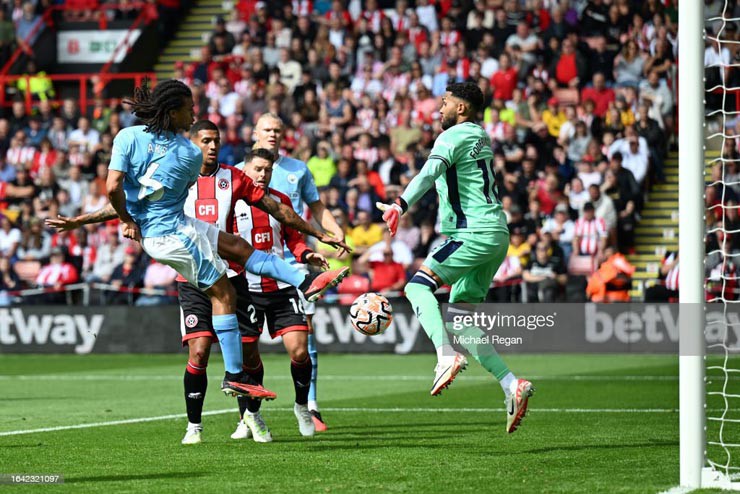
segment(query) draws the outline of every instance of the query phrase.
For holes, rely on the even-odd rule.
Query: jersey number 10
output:
[[[481,169],[483,180],[483,193],[488,204],[492,204],[494,199],[498,203],[500,203],[500,199],[498,196],[498,191],[495,178],[494,164],[492,160],[480,159],[477,162],[477,166]],[[490,170],[490,178],[489,175],[489,168]],[[493,201],[491,198],[493,195]]]

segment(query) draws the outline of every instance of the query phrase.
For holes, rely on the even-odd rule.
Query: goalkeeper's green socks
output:
[[[446,333],[438,301],[434,295],[436,284],[431,278],[425,275],[422,277],[420,273],[415,275],[405,288],[406,295],[422,327],[436,348],[440,348],[444,345],[449,345],[449,340]]]
[[[437,299],[434,295],[436,284],[425,274],[421,276],[418,272],[405,287],[405,292],[420,323],[437,350],[438,357],[454,355]],[[468,326],[455,331],[455,335],[466,336],[458,339],[461,344],[481,366],[494,376],[499,381],[509,381],[513,375],[494,348],[490,343],[483,344],[467,343],[469,341],[475,341],[485,336],[484,332],[478,328]],[[502,387],[507,383],[502,383]]]
[[[457,330],[453,330],[455,335],[459,336],[457,342],[466,349],[475,360],[479,362],[481,366],[494,376],[497,380],[501,381],[510,371],[495,349],[492,344],[485,339],[486,333],[477,327],[467,326]],[[485,343],[475,343],[482,340]]]

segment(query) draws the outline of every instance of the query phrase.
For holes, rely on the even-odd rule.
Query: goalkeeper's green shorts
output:
[[[429,268],[442,279],[445,284],[453,286],[450,296],[450,302],[479,303],[485,300],[492,280],[505,258],[509,245],[509,234],[501,232],[482,232],[468,233],[454,233],[442,244],[429,254],[423,264]]]

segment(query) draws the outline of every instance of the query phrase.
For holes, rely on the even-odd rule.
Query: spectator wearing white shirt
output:
[[[515,33],[510,35],[506,41],[506,48],[512,56],[514,47],[518,47],[521,53],[520,59],[522,64],[521,73],[527,73],[529,69],[534,65],[536,60],[535,53],[541,46],[541,41],[535,34],[531,32],[527,22],[520,22],[517,26]]]
[[[13,226],[10,220],[7,216],[0,214],[0,255],[12,259],[15,255],[20,244],[22,237],[21,231]]]
[[[226,77],[223,77],[218,80],[218,93],[212,101],[212,108],[217,106],[213,103],[217,102],[218,113],[225,118],[235,114],[240,107],[240,96],[231,89],[231,85]]]
[[[596,217],[603,219],[610,236],[614,240],[616,240],[616,231],[618,219],[616,208],[612,199],[605,194],[602,194],[600,187],[594,184],[588,188],[590,198],[590,202],[594,205]]]
[[[563,251],[565,265],[567,265],[573,249],[572,243],[575,230],[575,223],[569,218],[569,207],[562,203],[556,206],[554,210],[554,216],[545,221],[541,231],[543,233],[550,233],[556,243],[557,242]]]
[[[82,150],[89,153],[95,150],[100,142],[100,135],[98,131],[91,127],[89,119],[85,117],[80,117],[78,121],[78,128],[72,131],[69,135],[69,144],[79,144],[81,149]]]
[[[391,249],[393,253],[393,261],[397,262],[403,265],[404,269],[408,269],[414,261],[414,256],[412,251],[406,243],[395,238],[391,240],[389,232],[386,230],[383,234],[384,239],[368,248],[368,262],[383,261],[383,253],[390,240]]]
[[[584,191],[593,184],[600,184],[603,178],[601,172],[595,169],[593,164],[589,161],[583,161],[577,164],[577,177],[581,180]]]
[[[68,170],[68,177],[65,179],[59,179],[59,185],[69,193],[69,202],[77,209],[81,209],[85,198],[89,189],[89,182],[81,176],[81,166],[70,166]]]
[[[280,71],[280,80],[286,87],[291,94],[293,92],[296,86],[300,83],[302,74],[302,68],[299,62],[291,59],[289,50],[284,48],[280,50],[280,59],[277,66]]]
[[[642,185],[647,174],[649,159],[649,148],[646,140],[638,135],[632,125],[625,128],[625,137],[621,139],[615,140],[609,148],[608,156],[611,157],[616,152],[620,152],[623,158],[622,162],[622,166],[632,172],[638,184]]]
[[[579,211],[581,211],[586,202],[590,199],[588,190],[584,186],[584,184],[580,177],[576,177],[571,180],[570,189],[567,193],[571,207]]]
[[[116,229],[107,234],[107,240],[98,248],[91,275],[88,277],[87,281],[96,281],[109,282],[114,269],[124,261],[125,247],[120,241],[116,227]]]
[[[419,19],[419,23],[427,28],[430,33],[436,32],[439,29],[435,7],[429,0],[417,0],[416,13]]]

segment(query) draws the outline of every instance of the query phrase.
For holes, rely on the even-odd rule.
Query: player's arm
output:
[[[138,226],[130,215],[126,209],[125,201],[125,194],[123,188],[123,184],[125,177],[125,173],[120,171],[109,168],[106,186],[109,199],[112,206],[124,225],[123,230],[124,237],[132,239],[137,241],[141,240],[141,234]]]
[[[131,137],[125,128],[115,137],[113,145],[106,183],[106,190],[110,203],[121,220],[123,224],[123,231],[124,237],[137,241],[141,240],[141,234],[138,226],[128,212],[126,208],[126,204],[125,193],[123,187],[124,180],[130,164],[131,144]]]
[[[337,240],[331,236],[321,232],[306,222],[295,213],[291,207],[276,201],[266,194],[254,205],[277,219],[283,224],[288,227],[315,237],[323,243],[347,250],[348,246],[342,241]]]
[[[335,239],[344,242],[345,238],[345,234],[342,228],[338,224],[328,208],[324,205],[322,201],[318,200],[308,204],[310,210],[313,218],[316,218],[324,229],[332,234]],[[337,255],[342,256],[344,253],[344,249],[340,249]],[[351,252],[350,248],[347,252]]]
[[[312,251],[306,244],[303,235],[295,229],[283,225],[283,236],[285,243],[293,255],[297,259],[303,264],[310,264],[325,269],[330,268],[326,259],[322,254]],[[292,207],[289,203],[288,207]]]
[[[56,218],[46,218],[45,225],[58,231],[68,231],[76,229],[84,225],[105,222],[119,217],[111,203],[105,206],[105,207],[95,212],[72,217],[65,217],[60,215]]]
[[[382,211],[384,211],[383,218],[387,225],[393,237],[396,233],[400,217],[403,214],[425,194],[434,184],[435,180],[451,166],[451,162],[443,156],[431,154],[419,173],[413,178],[404,191],[394,204],[389,205],[378,203],[375,205]]]

